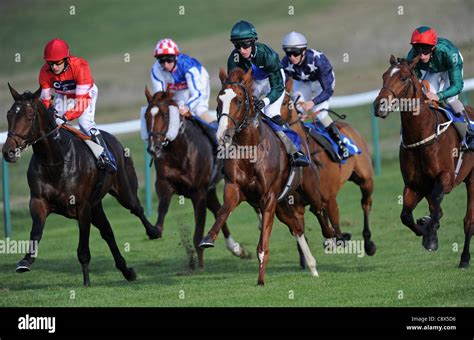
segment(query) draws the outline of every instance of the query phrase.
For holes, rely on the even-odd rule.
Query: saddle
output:
[[[430,105],[430,108],[435,109],[444,114],[447,119],[451,121],[457,132],[461,142],[465,142],[464,141],[468,127],[468,123],[466,123],[463,117],[461,117],[457,116],[451,108],[452,107],[447,106],[437,105]],[[474,126],[474,122],[470,121],[469,125],[470,124]]]
[[[317,124],[311,123],[302,123],[309,136],[311,136],[321,147],[327,154],[331,160],[336,163],[340,163],[344,164],[346,160],[356,154],[362,153],[353,140],[348,137],[341,132],[340,132],[342,141],[344,142],[347,147],[349,151],[349,156],[346,158],[341,160],[339,156],[339,146],[332,139],[322,124],[318,122]]]
[[[97,159],[103,153],[104,149],[104,148],[93,141],[91,137],[85,134],[78,129],[72,126],[67,124],[64,124],[60,127],[76,136],[84,142],[89,148],[93,154],[96,158]]]

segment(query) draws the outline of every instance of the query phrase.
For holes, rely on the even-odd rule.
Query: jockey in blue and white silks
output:
[[[296,107],[301,112],[311,111],[316,113],[316,117],[326,129],[332,138],[339,146],[341,158],[346,158],[348,154],[347,146],[343,142],[338,129],[328,113],[329,105],[329,99],[334,94],[335,76],[331,64],[327,57],[321,52],[316,50],[307,48],[307,40],[305,36],[297,32],[290,32],[283,38],[282,47],[286,55],[281,62],[286,76],[293,78],[293,98],[297,100]]]
[[[180,52],[178,46],[173,40],[167,38],[159,41],[155,47],[154,54],[156,61],[153,65],[150,74],[153,89],[153,93],[169,90],[173,95],[173,99],[178,103],[179,113],[185,116],[189,114],[213,126],[217,126],[215,113],[209,113],[210,82],[209,75],[207,71],[204,67],[198,60]],[[169,129],[173,130],[177,130],[178,119],[171,119]],[[146,131],[144,131],[143,116],[146,108],[142,108],[142,138],[146,140]]]

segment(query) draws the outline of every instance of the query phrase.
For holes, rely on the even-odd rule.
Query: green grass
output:
[[[288,6],[293,6],[302,14],[308,9],[320,9],[333,5],[335,1],[321,0],[300,0],[284,1],[262,0],[257,2],[249,0],[235,1],[199,1],[184,0],[179,2],[140,0],[135,1],[115,0],[100,1],[84,0],[75,3],[59,2],[51,0],[33,1],[29,0],[2,4],[0,8],[3,12],[0,39],[3,47],[0,56],[0,74],[13,75],[26,69],[39,67],[44,44],[50,39],[57,36],[67,40],[74,55],[87,56],[91,62],[98,56],[120,54],[119,58],[123,58],[123,53],[132,53],[138,49],[148,47],[151,55],[155,42],[162,37],[169,36],[178,41],[186,41],[198,38],[205,40],[207,36],[231,30],[229,24],[244,18],[257,24],[288,17]],[[22,53],[22,63],[14,62],[15,53]],[[212,14],[212,22],[207,21]]]
[[[92,229],[90,240],[92,288],[83,288],[80,265],[76,257],[78,230],[75,222],[56,215],[49,216],[39,251],[39,256],[30,273],[18,274],[14,272],[15,264],[23,256],[18,254],[1,254],[0,259],[0,306],[473,306],[472,281],[473,269],[459,270],[457,266],[464,239],[462,221],[466,206],[466,195],[463,187],[447,196],[443,204],[445,213],[439,233],[440,247],[436,253],[430,253],[421,248],[421,240],[400,223],[399,216],[401,205],[397,204],[403,188],[397,162],[388,161],[383,164],[383,175],[377,178],[371,222],[373,237],[378,249],[374,257],[359,257],[355,254],[325,254],[319,226],[311,212],[306,215],[307,233],[312,251],[318,262],[319,278],[310,277],[309,272],[299,270],[295,240],[280,222],[275,223],[271,239],[270,260],[267,266],[265,287],[257,287],[258,264],[254,254],[258,240],[257,221],[252,209],[244,202],[230,218],[229,225],[235,239],[246,247],[253,255],[252,260],[242,260],[234,257],[226,250],[222,237],[217,240],[216,247],[205,251],[205,269],[189,274],[186,247],[192,238],[192,204],[187,200],[180,206],[176,195],[166,220],[164,239],[151,241],[147,239],[140,222],[109,196],[104,202],[106,212],[112,223],[118,244],[129,265],[137,269],[138,281],[127,283],[115,268],[109,250],[96,229]],[[360,196],[357,186],[348,183],[338,197],[343,230],[352,233],[354,239],[361,240],[362,214],[359,204]],[[13,240],[28,239],[31,223],[29,214],[25,208],[13,209]],[[122,136],[123,144],[131,149],[137,168],[142,172],[141,146],[136,137]],[[423,202],[417,211],[417,217],[426,214],[428,207]],[[27,159],[21,159],[19,176],[25,179],[24,164]],[[206,231],[212,226],[213,220],[208,214]],[[126,242],[131,249],[125,253]],[[460,250],[453,251],[456,242]],[[294,299],[288,297],[293,291]],[[398,298],[403,290],[403,299]],[[152,221],[157,217],[153,212]],[[184,299],[179,298],[184,291]]]

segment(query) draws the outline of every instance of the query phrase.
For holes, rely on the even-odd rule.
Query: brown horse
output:
[[[422,244],[427,250],[436,251],[438,246],[437,232],[442,214],[441,205],[444,195],[450,192],[456,186],[464,182],[467,189],[467,211],[464,221],[465,241],[459,267],[464,268],[468,267],[470,259],[470,241],[474,228],[474,155],[470,152],[461,152],[460,147],[460,141],[456,130],[439,110],[432,108],[423,91],[420,83],[413,70],[418,62],[419,56],[410,63],[402,59],[396,60],[393,54],[390,59],[391,66],[383,75],[383,86],[374,103],[374,114],[379,117],[386,118],[394,109],[396,103],[401,112],[402,142],[400,146],[400,166],[405,186],[403,194],[403,207],[401,215],[402,223],[408,227],[418,236],[423,236]],[[420,219],[415,223],[412,212],[423,197],[427,199],[429,206],[430,214],[429,218]],[[464,159],[457,175],[455,173],[456,166],[460,158]],[[466,107],[471,117],[473,116],[473,108]]]
[[[174,114],[180,119],[180,130],[171,142],[167,136],[170,127],[171,111],[174,106],[175,110],[177,105],[169,92],[158,92],[152,95],[146,87],[145,92],[148,104],[145,116],[149,138],[149,151],[155,159],[156,179],[156,191],[159,198],[158,215],[156,226],[162,231],[172,195],[176,193],[190,199],[193,204],[195,221],[194,244],[198,257],[198,267],[204,267],[203,249],[199,247],[199,243],[203,236],[206,216],[206,207],[216,216],[218,211],[221,207],[216,192],[216,185],[223,178],[222,171],[222,162],[218,162],[217,158],[213,153],[213,148],[209,139],[194,119],[184,119],[176,110]],[[226,224],[224,224],[223,229],[227,247],[233,255],[243,258],[248,258],[248,252],[238,243],[234,241]]]
[[[311,253],[304,237],[304,219],[305,201],[309,200],[311,205],[316,206],[320,200],[317,188],[319,181],[317,174],[317,169],[313,163],[305,171],[313,171],[308,175],[304,175],[299,192],[295,193],[292,200],[283,200],[278,204],[278,197],[283,190],[290,172],[289,160],[286,151],[276,135],[255,111],[253,106],[251,70],[246,73],[241,68],[235,68],[228,76],[222,68],[219,74],[223,86],[218,95],[218,108],[219,126],[217,137],[222,146],[229,148],[235,146],[246,147],[256,151],[256,161],[243,157],[231,157],[224,159],[224,172],[225,176],[224,201],[222,208],[219,212],[215,223],[207,235],[201,242],[201,247],[212,247],[219,231],[231,212],[243,201],[247,201],[255,209],[262,212],[262,218],[259,242],[257,248],[257,255],[260,266],[258,281],[258,285],[264,285],[265,268],[269,254],[269,243],[275,212],[280,220],[288,226],[301,248],[308,266],[313,276],[317,276],[316,262]]]
[[[34,93],[26,92],[21,95],[9,85],[11,94],[15,101],[7,114],[8,124],[8,137],[2,150],[6,162],[16,162],[22,150],[29,146],[33,147],[33,155],[29,164],[27,176],[30,189],[30,212],[33,222],[30,235],[31,245],[38,244],[42,237],[46,219],[51,212],[79,221],[79,244],[77,250],[78,259],[82,266],[84,286],[90,285],[89,272],[89,265],[91,257],[89,246],[90,223],[98,228],[102,237],[107,243],[114,258],[116,266],[128,281],[136,280],[135,269],[127,267],[125,260],[121,255],[110,224],[103,209],[102,199],[108,193],[114,196],[120,204],[141,219],[149,238],[159,238],[159,231],[146,218],[137,195],[138,183],[132,160],[126,156],[123,147],[115,137],[105,132],[101,132],[117,162],[118,170],[114,175],[97,169],[96,162],[88,146],[79,138],[64,129],[59,129],[56,124],[53,115],[48,112],[39,97],[41,89]],[[37,246],[32,246],[17,266],[16,272],[28,272],[37,255]]]
[[[362,194],[361,204],[363,212],[363,228],[364,248],[367,255],[372,256],[376,251],[376,245],[371,239],[371,233],[369,227],[369,215],[372,204],[371,196],[374,188],[372,160],[367,145],[363,137],[352,127],[348,123],[340,122],[336,123],[339,130],[352,139],[362,152],[351,157],[343,164],[333,162],[329,156],[309,134],[305,128],[290,96],[292,88],[292,79],[286,82],[286,93],[281,110],[282,118],[303,138],[307,141],[313,162],[318,166],[320,181],[319,190],[322,200],[322,206],[309,208],[317,217],[322,229],[322,233],[325,238],[333,238],[345,240],[350,239],[350,234],[341,232],[339,218],[339,208],[336,198],[342,186],[349,180],[359,186]]]

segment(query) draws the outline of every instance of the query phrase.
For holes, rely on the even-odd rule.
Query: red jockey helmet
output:
[[[47,43],[44,49],[44,60],[47,61],[57,61],[61,60],[70,56],[69,51],[69,47],[67,43],[63,40],[56,38]]]
[[[430,27],[426,26],[422,26],[415,29],[412,34],[411,40],[411,44],[422,44],[434,46],[437,44],[437,35],[434,29]]]
[[[157,44],[154,51],[154,56],[157,57],[164,55],[172,55],[176,56],[179,55],[179,50],[178,46],[172,39],[166,38],[161,40],[157,43]]]

